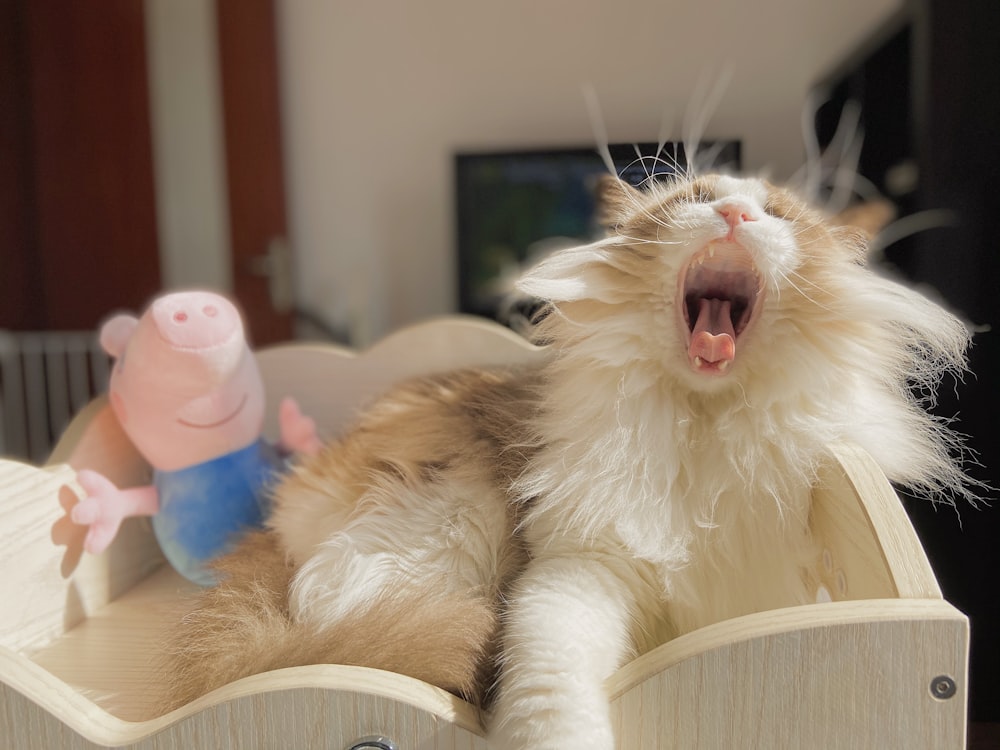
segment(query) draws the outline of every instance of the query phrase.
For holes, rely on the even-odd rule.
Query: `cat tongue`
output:
[[[696,357],[707,363],[716,363],[732,361],[735,356],[735,332],[730,315],[731,300],[702,298],[699,302],[699,310],[697,319],[694,324],[689,349],[689,356],[693,362]]]

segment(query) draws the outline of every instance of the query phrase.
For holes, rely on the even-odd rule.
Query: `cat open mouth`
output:
[[[692,257],[682,273],[679,286],[679,303],[687,336],[689,363],[696,372],[709,375],[721,375],[727,372],[736,355],[737,345],[743,333],[754,318],[763,289],[761,277],[748,251],[740,245],[729,242],[713,242]]]

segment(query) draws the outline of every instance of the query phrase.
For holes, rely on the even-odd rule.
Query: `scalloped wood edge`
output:
[[[174,711],[152,719],[135,722],[116,717],[31,660],[0,647],[0,692],[5,707],[1,715],[11,716],[11,703],[21,703],[26,719],[33,714],[39,721],[26,721],[36,732],[49,714],[60,723],[47,728],[45,734],[32,734],[32,741],[41,747],[63,747],[66,739],[75,734],[100,747],[134,746],[172,731],[182,737],[192,723],[209,721],[218,737],[240,735],[240,729],[217,729],[222,714],[246,710],[265,696],[288,700],[289,693],[303,696],[302,700],[322,706],[321,712],[334,719],[345,715],[339,704],[365,696],[375,706],[390,704],[392,719],[368,730],[350,725],[344,740],[384,731],[394,734],[422,724],[443,725],[481,738],[482,732],[476,708],[443,690],[402,675],[361,667],[337,665],[317,665],[279,670],[242,679]],[[293,732],[262,736],[259,722],[249,722],[238,748],[252,745],[271,746],[286,742],[296,747],[313,745],[296,744]],[[223,746],[206,738],[205,748]],[[3,747],[22,747],[17,742]],[[179,743],[177,748],[193,746]],[[11,739],[1,734],[0,739]]]

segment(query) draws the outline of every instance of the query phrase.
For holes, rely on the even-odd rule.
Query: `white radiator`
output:
[[[44,463],[56,441],[72,417],[96,395],[105,391],[109,378],[110,359],[100,347],[94,331],[78,332],[16,332],[0,330],[0,456],[12,457],[38,464]]]

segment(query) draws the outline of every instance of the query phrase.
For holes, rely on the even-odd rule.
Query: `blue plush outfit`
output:
[[[229,550],[239,534],[251,528],[261,527],[269,509],[267,487],[284,467],[284,461],[274,447],[261,439],[247,447],[201,464],[175,471],[155,471],[153,481],[158,493],[159,509],[152,519],[153,529],[164,554],[173,567],[190,580],[202,585],[215,584],[214,574],[203,564]]]

